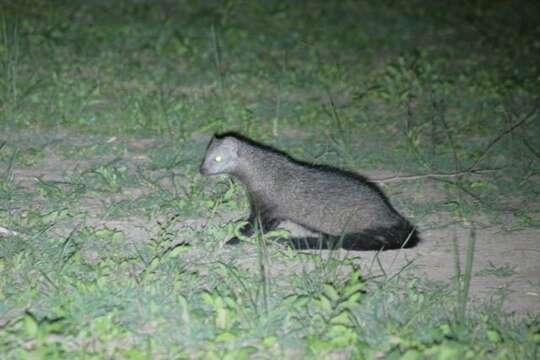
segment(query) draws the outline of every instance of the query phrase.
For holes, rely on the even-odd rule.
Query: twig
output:
[[[501,133],[488,144],[480,156],[476,160],[467,170],[469,171],[474,169],[478,164],[487,154],[491,148],[505,136],[509,134],[519,127],[526,123],[537,111],[539,107],[540,102],[537,102],[533,109],[519,121],[509,128]]]
[[[60,258],[61,264],[60,268],[60,272],[62,272],[64,268],[67,263],[73,256],[77,251],[72,252],[66,256],[66,250],[68,245],[71,241],[73,238],[74,234],[78,232],[83,225],[83,222],[77,224],[75,224],[77,225],[73,228],[64,241],[62,245],[62,252]]]
[[[464,187],[464,186],[457,182],[441,178],[438,178],[437,181],[443,182],[452,185],[456,187],[460,190],[468,195],[482,204],[486,202],[479,196],[473,193]]]
[[[460,169],[459,164],[459,158],[457,152],[455,143],[452,135],[451,130],[446,121],[445,116],[444,109],[440,109],[440,105],[433,97],[433,91],[431,95],[432,99],[432,105],[435,110],[440,112],[440,120],[446,130],[446,134],[450,143],[452,149],[454,164],[454,169],[455,173],[458,173]]]
[[[505,212],[513,212],[521,209],[513,207],[507,207],[497,206],[493,204],[490,204],[485,200],[481,197],[475,194],[466,188],[458,182],[441,178],[438,178],[434,180],[449,184],[454,186],[477,201],[482,205],[491,208],[489,209],[494,209]]]
[[[540,159],[540,152],[538,152],[525,140],[523,140],[524,145],[525,145],[530,152],[538,158]]]
[[[411,259],[396,273],[391,276],[387,281],[390,281],[398,276],[406,269],[412,264],[415,262],[415,259]]]
[[[501,168],[496,168],[494,169],[479,169],[465,170],[456,172],[446,173],[432,173],[416,175],[396,176],[387,177],[383,178],[379,178],[371,179],[371,181],[379,183],[385,183],[404,180],[415,180],[425,178],[439,178],[458,177],[467,174],[480,173],[493,172],[503,169]]]
[[[330,88],[326,88],[327,95],[329,100],[331,112],[325,109],[325,110],[334,121],[335,121],[337,129],[340,134],[344,134],[342,123],[341,119],[337,111],[335,103],[332,95],[329,89]]]
[[[58,285],[53,281],[51,279],[44,270],[39,270],[39,271],[46,281],[50,284],[57,290],[59,289]]]

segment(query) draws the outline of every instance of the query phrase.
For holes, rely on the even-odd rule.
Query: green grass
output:
[[[454,285],[414,276],[414,262],[407,268],[382,269],[376,255],[364,266],[353,253],[297,253],[271,243],[272,234],[258,235],[252,247],[223,248],[224,240],[233,235],[247,204],[242,189],[228,178],[206,179],[196,173],[210,134],[229,129],[277,146],[302,159],[363,171],[420,174],[421,178],[381,184],[396,206],[426,228],[449,225],[429,222],[430,215],[444,213],[453,222],[478,226],[498,224],[509,230],[536,228],[540,223],[539,160],[540,138],[538,65],[540,61],[538,6],[533,1],[516,8],[503,1],[455,2],[292,2],[44,1],[31,0],[20,2],[0,1],[0,226],[19,234],[0,238],[0,352],[5,359],[26,358],[333,358],[538,358],[540,325],[537,315],[519,318],[503,313],[501,303],[469,302],[470,276],[511,276],[514,270],[509,264],[473,272],[474,234],[465,257],[465,269],[457,267]],[[463,176],[436,177],[463,170]],[[511,19],[524,19],[518,28]]]

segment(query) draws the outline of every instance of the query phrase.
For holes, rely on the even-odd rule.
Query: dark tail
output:
[[[306,238],[294,238],[281,240],[296,249],[335,249],[342,248],[348,250],[384,250],[415,247],[420,241],[417,230],[407,223],[403,225],[387,228],[379,228],[369,229],[359,233],[348,234],[338,237],[324,234],[319,238],[312,237]]]

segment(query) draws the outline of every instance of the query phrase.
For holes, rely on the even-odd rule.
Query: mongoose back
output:
[[[247,189],[251,209],[247,225],[240,230],[243,235],[250,236],[258,226],[264,232],[277,228],[281,222],[290,221],[320,236],[314,237],[295,237],[285,240],[296,249],[316,248],[331,249],[340,247],[350,250],[383,250],[415,246],[419,240],[413,226],[393,208],[379,188],[359,175],[331,167],[310,165],[296,160],[277,150],[252,141],[237,134],[230,133],[214,137],[208,146],[200,171],[204,175],[228,174],[240,181]],[[237,243],[238,239],[234,238],[229,243]]]

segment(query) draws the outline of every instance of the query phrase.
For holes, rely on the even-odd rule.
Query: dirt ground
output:
[[[540,314],[540,230],[530,229],[508,233],[496,227],[476,231],[475,249],[470,293],[473,302],[496,302],[504,300],[503,307],[506,312],[515,313],[519,318],[528,314]],[[392,250],[377,254],[373,252],[348,252],[341,250],[339,254],[333,254],[337,258],[356,257],[355,262],[376,274],[383,273],[373,256],[378,256],[385,273],[391,275],[401,271],[405,266],[407,274],[444,282],[451,286],[456,272],[455,257],[453,247],[453,237],[458,240],[462,272],[464,268],[467,243],[470,236],[470,230],[457,226],[435,230],[421,230],[422,242],[414,249]],[[156,223],[150,222],[144,223],[142,219],[133,218],[125,220],[108,221],[94,219],[87,225],[102,226],[120,230],[127,234],[126,239],[131,243],[146,240],[155,233]],[[222,248],[223,256],[230,260],[234,258],[246,268],[257,267],[257,252],[255,246],[245,243],[238,248],[226,246]],[[198,250],[194,249],[185,254],[200,268],[211,258],[202,249]],[[271,270],[277,277],[281,271],[291,272],[290,268],[285,269],[283,264],[276,262]],[[200,225],[205,221],[188,221],[178,224],[178,227]],[[496,269],[506,268],[508,271],[497,273]]]
[[[476,236],[473,269],[473,276],[471,282],[471,295],[475,301],[490,299],[495,302],[505,295],[504,309],[517,315],[534,314],[540,313],[540,231],[531,229],[509,233],[496,228],[484,230],[476,230]],[[414,249],[401,250],[396,256],[394,251],[385,252],[380,255],[383,265],[390,266],[396,257],[393,267],[395,272],[413,259],[414,266],[413,272],[418,275],[427,277],[431,279],[451,282],[455,274],[455,258],[453,248],[453,239],[455,235],[458,240],[462,272],[464,267],[465,251],[470,234],[469,230],[455,226],[455,229],[427,230],[422,232],[422,242]],[[488,270],[503,267],[513,270],[503,275],[496,275],[494,271]]]
[[[532,228],[509,232],[496,225],[483,229],[477,229],[471,290],[473,300],[485,301],[490,299],[495,302],[504,297],[504,309],[519,316],[540,313],[540,230]],[[423,219],[419,225],[422,241],[416,248],[396,251],[387,251],[378,255],[385,272],[391,274],[399,271],[409,263],[407,271],[415,275],[446,282],[451,286],[453,277],[456,273],[453,246],[453,238],[458,239],[462,270],[467,242],[470,237],[470,230],[458,224],[436,229],[426,229],[422,223],[448,222],[444,215],[436,214],[431,220]],[[29,189],[34,187],[36,177],[40,177],[44,180],[62,180],[66,173],[81,171],[97,161],[105,162],[105,159],[66,160],[57,154],[57,146],[49,146],[46,150],[46,157],[37,165],[27,169],[17,167],[13,168],[13,181],[17,184]],[[128,243],[132,244],[149,238],[155,230],[157,221],[138,218],[129,218],[118,220],[106,220],[96,217],[87,220],[87,225],[104,226],[123,231]],[[365,268],[373,262],[374,252],[360,252],[344,254],[339,256],[356,256]],[[145,161],[146,156],[136,153],[124,155],[127,161]],[[205,222],[192,219],[179,223],[177,227],[190,226],[201,226]],[[254,247],[248,244],[242,246],[246,259],[251,258],[255,251]],[[93,201],[83,202],[82,206],[91,211],[101,205]],[[206,255],[199,250],[193,250],[187,253],[195,258],[204,259]],[[142,150],[153,142],[136,142]],[[18,141],[24,141],[28,137],[18,134]],[[51,136],[62,142],[62,134]],[[222,249],[225,253],[233,251],[228,249]],[[230,214],[231,219],[239,214]]]

